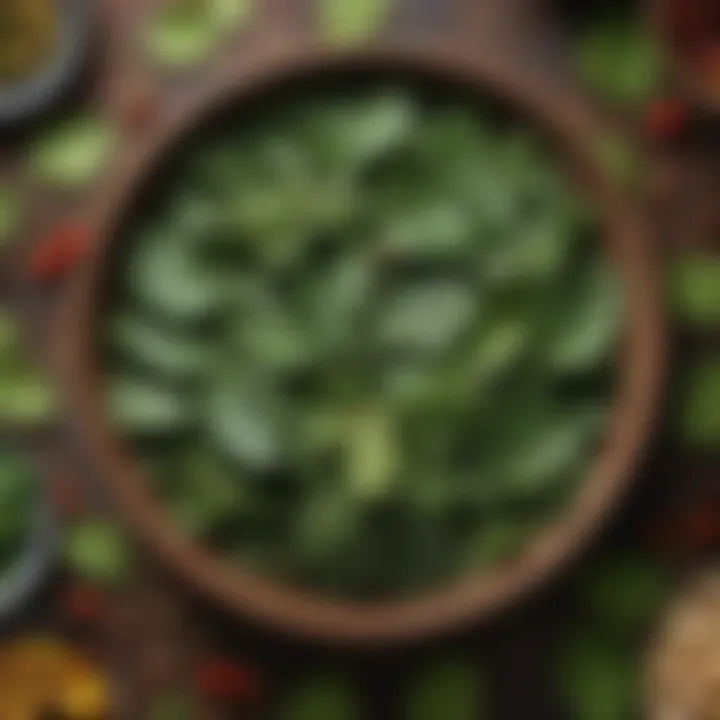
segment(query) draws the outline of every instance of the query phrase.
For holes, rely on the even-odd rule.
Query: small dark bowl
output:
[[[87,0],[57,0],[60,14],[60,25],[59,36],[53,54],[35,73],[26,78],[4,85],[0,82],[0,128],[4,128],[35,117],[55,104],[69,90],[81,71],[88,52],[91,37],[92,19],[91,2]]]
[[[241,617],[308,639],[360,645],[417,640],[491,617],[551,579],[579,553],[610,518],[633,483],[636,467],[651,437],[662,396],[666,350],[658,264],[641,214],[606,174],[595,150],[611,130],[582,104],[574,102],[531,78],[523,68],[500,64],[491,51],[478,48],[470,55],[449,44],[442,47],[368,49],[354,53],[333,53],[317,49],[283,53],[274,59],[249,63],[211,79],[187,103],[169,113],[142,145],[125,154],[106,196],[94,207],[93,242],[71,290],[58,336],[58,346],[73,423],[129,525],[163,563],[184,578],[188,584]],[[102,361],[96,343],[120,235],[147,195],[163,181],[158,171],[210,121],[230,109],[247,111],[269,91],[281,92],[311,79],[343,76],[348,81],[369,75],[408,77],[461,88],[476,97],[494,99],[509,107],[515,115],[529,120],[578,171],[604,230],[603,244],[627,290],[626,338],[617,359],[616,405],[606,437],[573,502],[526,546],[517,558],[484,574],[407,601],[370,604],[341,602],[276,582],[217,558],[193,542],[173,525],[129,450],[113,430],[106,412]]]

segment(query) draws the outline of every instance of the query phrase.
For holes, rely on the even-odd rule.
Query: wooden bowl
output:
[[[60,331],[60,350],[73,423],[126,522],[157,558],[202,593],[241,618],[286,633],[316,641],[368,645],[421,639],[488,618],[551,579],[580,552],[594,534],[607,521],[632,483],[635,469],[648,443],[660,403],[665,360],[665,332],[656,262],[641,219],[594,162],[594,148],[606,129],[581,108],[554,96],[544,85],[527,79],[525,73],[474,52],[472,56],[451,47],[396,48],[339,53],[317,49],[298,50],[222,73],[191,99],[166,117],[142,146],[129,152],[106,194],[94,207],[91,226],[95,241],[70,291]],[[603,226],[606,246],[627,289],[627,334],[618,363],[616,405],[605,442],[572,504],[513,560],[483,575],[411,601],[377,604],[355,604],[323,598],[251,573],[206,553],[172,524],[121,439],[113,431],[105,411],[102,362],[97,350],[95,329],[103,314],[103,298],[112,268],[111,253],[122,228],[164,162],[206,122],[231,106],[242,109],[267,92],[315,77],[340,73],[401,75],[459,86],[479,97],[495,98],[538,127],[581,170]]]

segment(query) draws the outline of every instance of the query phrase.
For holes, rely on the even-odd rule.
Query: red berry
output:
[[[84,228],[74,223],[66,223],[57,226],[46,236],[34,250],[30,258],[29,268],[31,275],[35,280],[45,283],[51,283],[57,281],[74,268],[82,257],[88,246],[88,236]]]
[[[674,99],[663,99],[654,101],[647,107],[644,120],[645,131],[650,139],[659,141],[672,139],[681,134],[687,125],[688,117],[688,110],[684,104]]]
[[[257,702],[261,694],[261,680],[259,674],[251,667],[233,662],[223,658],[218,657],[206,660],[198,667],[196,675],[197,686],[200,694],[210,699],[218,701],[246,704]]]

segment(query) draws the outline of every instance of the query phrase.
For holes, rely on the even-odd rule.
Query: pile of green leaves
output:
[[[556,513],[584,472],[603,429],[610,401],[609,372],[622,312],[620,294],[586,217],[543,148],[518,126],[509,127],[462,101],[430,102],[408,87],[305,96],[213,134],[193,147],[169,175],[173,181],[129,234],[114,310],[109,322],[108,387],[112,416],[131,441],[180,524],[225,555],[315,588],[360,598],[413,593],[510,557],[539,525]]]
[[[4,444],[0,444],[0,578],[16,561],[27,540],[36,504],[35,481],[33,469],[27,459],[23,455]]]

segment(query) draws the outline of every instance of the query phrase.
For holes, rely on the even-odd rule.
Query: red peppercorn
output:
[[[262,682],[259,674],[251,667],[220,657],[206,659],[197,669],[196,676],[197,687],[201,695],[212,700],[242,704],[254,704],[260,699]]]
[[[76,585],[67,589],[61,600],[60,606],[65,617],[75,624],[83,626],[95,626],[101,623],[108,617],[110,609],[110,602],[107,596],[97,588],[85,585]]]
[[[650,139],[656,141],[662,141],[674,139],[680,135],[687,125],[689,113],[685,105],[676,99],[662,99],[652,102],[646,109],[644,120],[644,131]]]
[[[83,227],[74,223],[66,223],[58,226],[35,248],[30,258],[29,270],[33,279],[43,283],[52,283],[60,279],[75,267],[85,252],[88,246],[88,235]]]

